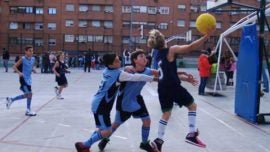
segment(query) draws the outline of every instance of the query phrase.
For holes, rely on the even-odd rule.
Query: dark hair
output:
[[[131,63],[135,68],[135,64],[134,59],[135,59],[139,56],[137,55],[144,54],[146,53],[141,49],[136,49],[136,51],[132,52],[131,57]]]
[[[28,45],[25,47],[25,51],[27,51],[32,48],[34,47],[30,45]]]
[[[101,60],[102,64],[103,64],[107,67],[110,65],[112,65],[116,57],[116,54],[107,54],[103,55],[103,56]]]

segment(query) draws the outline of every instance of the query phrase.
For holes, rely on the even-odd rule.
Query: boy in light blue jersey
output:
[[[152,148],[149,143],[148,139],[150,130],[150,124],[151,122],[149,114],[144,102],[143,98],[141,95],[141,91],[144,86],[147,82],[134,82],[128,81],[130,82],[123,82],[121,83],[117,99],[116,108],[116,113],[115,120],[112,126],[113,133],[120,125],[121,125],[132,116],[135,118],[140,118],[142,121],[142,127],[141,131],[142,141],[140,145],[140,148],[146,151],[150,152],[154,152]],[[137,73],[149,75],[158,75],[158,71],[147,68],[146,69],[147,61],[146,56],[144,51],[139,49],[137,50],[131,54],[131,57],[132,67],[128,67],[129,69],[131,68]],[[100,150],[104,150],[105,147],[109,140],[108,138],[104,138],[98,145]]]
[[[36,113],[32,112],[31,110],[32,92],[31,88],[32,80],[31,76],[32,72],[36,73],[36,71],[34,69],[35,58],[31,56],[33,56],[33,47],[31,46],[26,46],[25,49],[25,56],[18,60],[13,67],[13,68],[19,76],[19,80],[21,85],[20,88],[20,90],[22,90],[24,94],[14,97],[7,97],[6,100],[6,108],[9,109],[11,105],[14,101],[19,100],[26,98],[27,98],[27,109],[25,113],[26,116],[36,116]]]
[[[94,114],[95,121],[97,129],[91,136],[89,139],[84,142],[75,142],[75,146],[78,152],[90,152],[90,148],[92,144],[103,138],[109,137],[111,135],[112,131],[110,116],[110,112],[111,112],[116,95],[121,82],[128,81],[153,81],[154,77],[142,74],[130,74],[120,70],[121,64],[119,57],[114,54],[105,54],[103,57],[103,62],[106,67],[103,73],[103,80],[102,80],[97,93],[94,96],[92,102],[92,111]]]

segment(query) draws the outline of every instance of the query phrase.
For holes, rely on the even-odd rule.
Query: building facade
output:
[[[100,54],[107,52],[115,52],[120,55],[126,49],[140,48],[149,51],[146,45],[149,30],[156,28],[162,31],[167,38],[177,35],[183,38],[171,41],[170,44],[183,44],[187,43],[187,33],[192,34],[191,40],[198,39],[201,35],[196,29],[195,23],[198,15],[206,12],[206,0],[97,0],[17,0],[0,0],[0,48],[7,48],[11,54],[22,54],[24,46],[29,44],[34,46],[35,53],[40,54],[50,51],[57,51],[61,50],[72,53],[84,52],[90,50]],[[217,20],[217,29],[215,33],[203,47],[211,47],[215,45],[221,33],[247,14],[243,13],[229,12],[225,13],[213,13]],[[231,34],[229,38],[229,43],[234,47],[239,46],[240,34],[240,30]],[[259,2],[256,0],[249,0],[251,5],[256,6]],[[241,0],[246,4],[247,0]]]

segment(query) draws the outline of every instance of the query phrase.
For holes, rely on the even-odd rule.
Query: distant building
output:
[[[185,37],[187,31],[192,30],[192,39],[196,39],[201,36],[196,29],[195,24],[196,19],[199,14],[206,12],[206,0],[125,0],[19,0],[0,0],[0,48],[7,48],[11,54],[18,53],[22,53],[24,45],[32,44],[37,53],[42,53],[51,50],[55,51],[60,50],[66,51],[71,53],[78,52],[86,52],[89,48],[98,54],[109,52],[114,52],[121,54],[124,49],[133,49],[137,47],[141,48],[150,52],[146,45],[147,36],[150,29],[156,28],[160,30],[167,36],[179,35]],[[232,12],[228,13],[214,13],[217,20],[217,27],[216,34],[210,38],[204,47],[215,45],[218,39],[219,34],[229,27],[234,23],[247,14],[243,13]],[[229,42],[232,46],[238,47],[240,38],[240,31],[230,34]],[[249,3],[254,6],[259,4],[258,0],[242,0],[243,3]],[[171,41],[170,44],[183,44],[187,43],[185,39]]]

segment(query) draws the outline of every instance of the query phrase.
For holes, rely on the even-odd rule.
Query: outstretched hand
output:
[[[194,75],[188,74],[187,81],[188,82],[192,84],[194,86],[195,86],[199,83],[198,82],[193,76]]]

